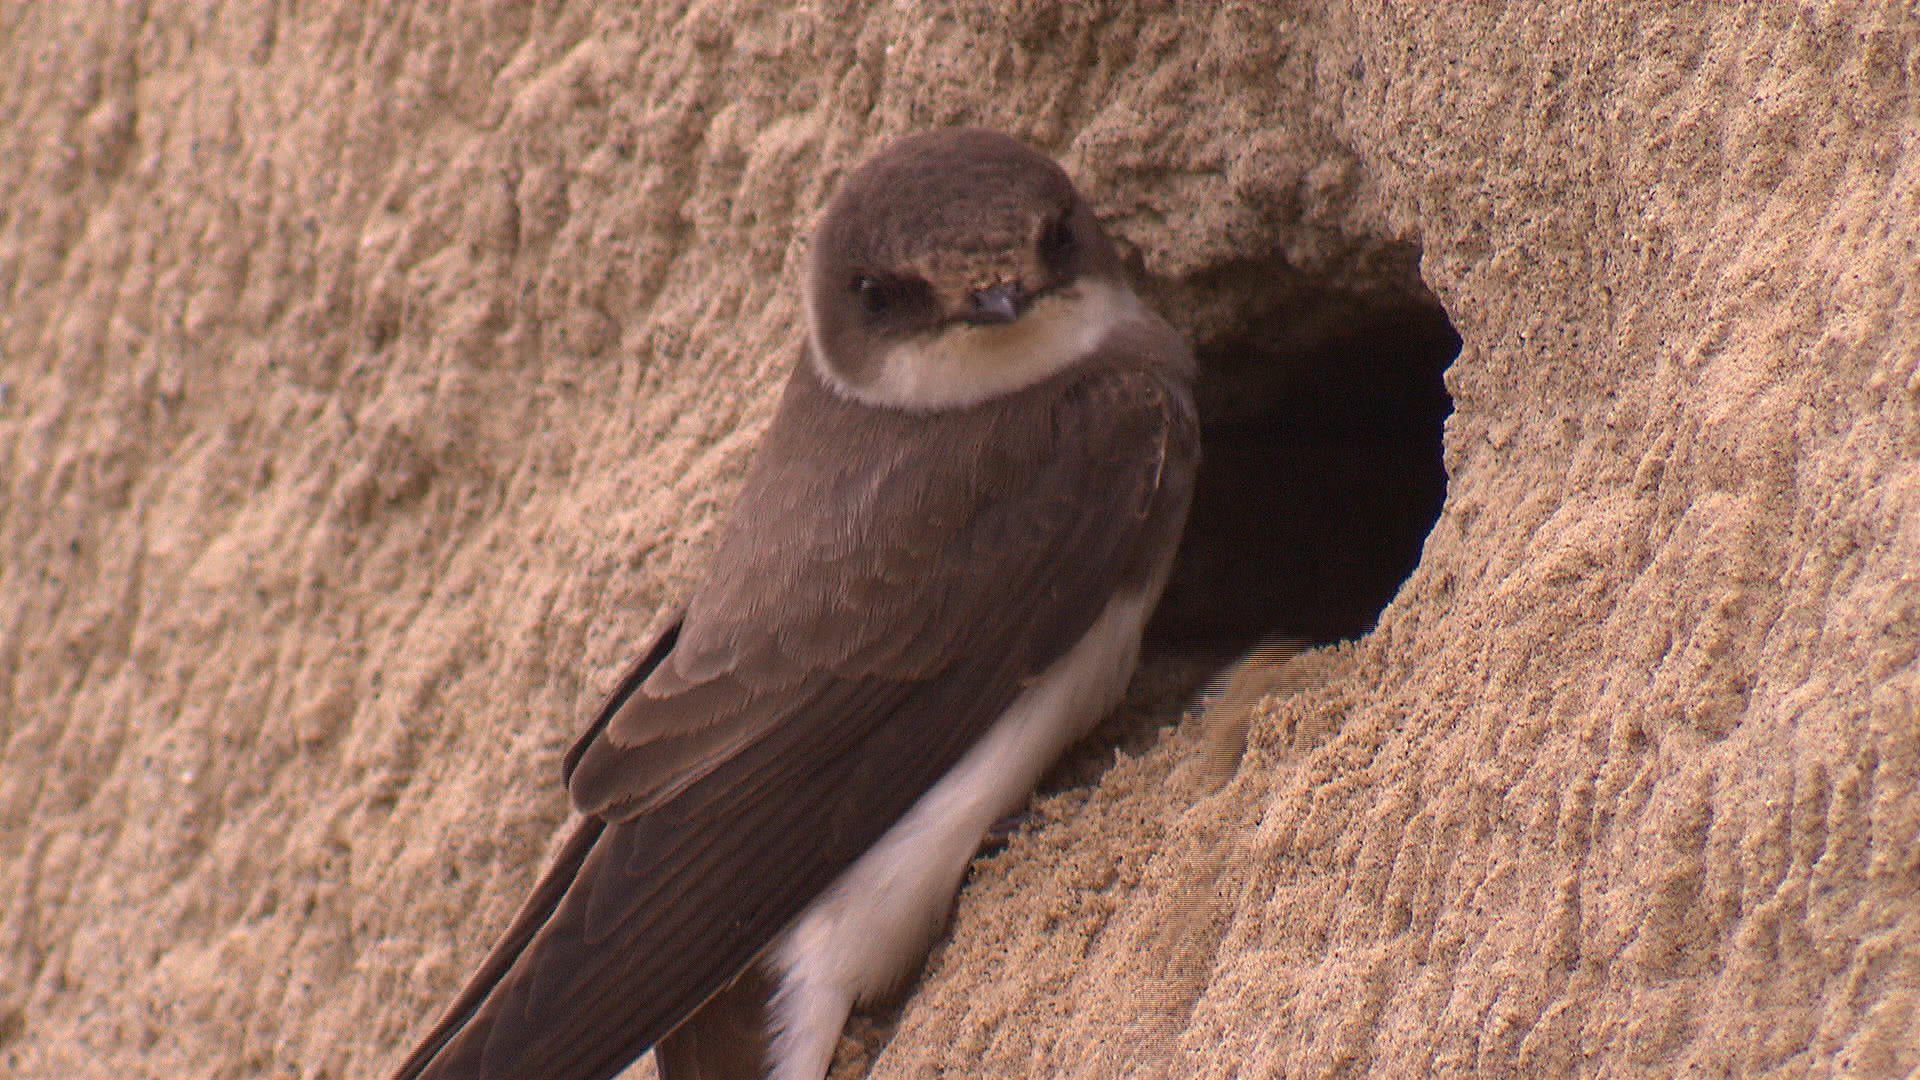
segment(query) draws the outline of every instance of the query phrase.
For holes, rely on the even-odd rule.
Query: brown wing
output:
[[[441,1018],[396,1071],[396,1080],[421,1076],[445,1044],[459,1032],[482,1006],[571,888],[583,861],[592,852],[606,824],[600,817],[586,817],[578,825],[496,945]],[[606,726],[616,709],[660,663],[676,643],[683,613],[678,614],[624,674],[583,737],[564,758],[563,775],[569,775],[582,749]]]
[[[607,822],[559,903],[488,997],[419,1076],[591,1080],[612,1076],[728,983],[991,726],[1024,684],[1075,645],[1115,592],[1145,585],[1178,537],[1198,447],[1187,389],[1164,358],[1112,356],[976,410],[918,414],[871,409],[838,399],[800,365],[717,550],[713,572],[690,605],[671,652],[572,754],[571,793],[582,811]]]
[[[730,985],[707,1001],[653,1048],[659,1080],[765,1080],[772,1065],[771,1044],[773,1033],[772,999],[777,989],[776,977],[764,960],[750,965]]]

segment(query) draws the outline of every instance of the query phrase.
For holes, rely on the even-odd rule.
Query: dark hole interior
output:
[[[1442,377],[1462,344],[1440,304],[1418,283],[1416,250],[1388,251],[1388,271],[1371,276],[1406,284],[1363,292],[1307,282],[1278,259],[1223,268],[1207,279],[1161,284],[1152,301],[1160,311],[1185,314],[1197,342],[1203,459],[1190,518],[1160,606],[1146,630],[1141,663],[1122,707],[1052,773],[1043,791],[1092,785],[1112,762],[1112,747],[1142,754],[1164,724],[1178,718],[1217,673],[1258,647],[1267,658],[1366,634],[1416,565],[1447,494],[1441,436],[1452,405]]]
[[[1147,655],[1227,658],[1270,640],[1322,644],[1365,634],[1413,568],[1446,494],[1441,431],[1452,406],[1442,376],[1462,344],[1440,305],[1427,296],[1371,298],[1292,286],[1267,310],[1242,311],[1196,348],[1201,372],[1196,392],[1203,426],[1203,460],[1189,523],[1165,595],[1147,633]]]

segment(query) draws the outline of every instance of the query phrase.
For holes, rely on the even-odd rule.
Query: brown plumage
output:
[[[904,141],[849,178],[818,235],[809,281],[811,334],[700,584],[681,617],[625,678],[565,762],[566,784],[585,820],[468,988],[396,1075],[396,1080],[604,1080],[654,1046],[666,1080],[737,1080],[766,1073],[819,1076],[833,1032],[771,1033],[778,1014],[792,1028],[819,992],[793,928],[961,762],[1004,718],[1033,708],[1030,689],[1058,670],[1118,597],[1156,596],[1185,515],[1198,448],[1187,350],[1168,326],[1130,300],[1110,245],[1057,166],[1003,135],[953,130]],[[863,283],[878,277],[920,299],[877,311]],[[1032,352],[1018,333],[1060,353],[1022,374]],[[1069,737],[1096,716],[1047,718]],[[1088,349],[1060,336],[1087,326]],[[950,366],[930,384],[920,366]],[[969,383],[971,363],[992,368]],[[1061,252],[1060,222],[1074,231]]]

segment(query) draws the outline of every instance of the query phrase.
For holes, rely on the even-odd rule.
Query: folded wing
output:
[[[1185,385],[1138,361],[1088,364],[996,403],[989,417],[879,410],[839,400],[801,364],[718,545],[712,570],[656,664],[631,676],[568,758],[569,791],[587,818],[572,865],[555,868],[489,962],[399,1078],[602,1080],[615,1074],[720,990],[967,751],[1029,681],[1073,647],[1116,592],[1145,586],[1183,522],[1198,435]]]

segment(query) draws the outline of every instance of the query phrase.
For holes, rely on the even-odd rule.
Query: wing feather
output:
[[[726,987],[782,930],[983,735],[1022,688],[1076,644],[1115,592],[1147,587],[1174,546],[1189,497],[1198,433],[1180,364],[1185,350],[1169,333],[1149,340],[1146,358],[1120,350],[975,412],[908,413],[876,409],[839,399],[800,363],[717,547],[713,569],[650,671],[629,680],[567,759],[571,794],[588,819],[606,822],[565,891],[480,1008],[440,1046],[421,1078],[606,1080]]]

